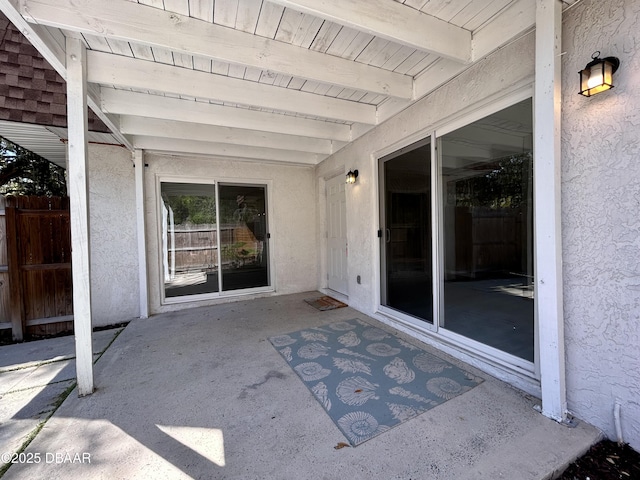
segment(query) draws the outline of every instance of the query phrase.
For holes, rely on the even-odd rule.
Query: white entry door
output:
[[[328,245],[328,288],[337,292],[347,295],[347,280],[348,276],[347,265],[346,209],[345,182],[343,174],[328,180],[326,185],[327,205]]]

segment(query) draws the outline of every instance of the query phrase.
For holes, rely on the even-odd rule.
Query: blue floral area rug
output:
[[[268,338],[272,344],[284,358],[307,386],[351,444],[356,446],[478,385],[483,380],[387,332],[359,319],[353,319]]]

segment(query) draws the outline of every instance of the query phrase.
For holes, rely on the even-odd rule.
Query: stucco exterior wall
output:
[[[640,23],[640,0],[583,1],[565,13],[563,28],[563,70],[562,155],[562,210],[565,326],[568,406],[578,416],[601,428],[609,438],[616,438],[613,413],[615,402],[620,401],[623,437],[636,449],[640,449],[640,115],[640,37],[638,27]],[[622,63],[614,78],[615,89],[589,98],[578,95],[578,71],[584,68],[595,50],[601,51],[601,57],[616,56]]]
[[[133,319],[139,316],[138,254],[137,247],[134,170],[130,152],[125,148],[114,146],[89,144],[89,188],[92,305],[94,327],[115,324]]]
[[[205,181],[220,180],[267,184],[269,209],[271,215],[269,221],[272,278],[275,291],[269,294],[289,294],[317,289],[316,208],[317,201],[312,167],[263,163],[215,158],[145,154],[144,161],[148,166],[145,170],[145,204],[147,220],[147,250],[150,311],[156,313],[231,301],[239,297],[224,297],[208,300],[166,305],[161,306],[161,275],[159,251],[157,182],[160,177],[187,178]]]

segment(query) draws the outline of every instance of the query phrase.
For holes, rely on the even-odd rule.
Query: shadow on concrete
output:
[[[582,422],[572,429],[543,417],[532,408],[540,401],[400,333],[403,338],[485,379],[484,383],[354,448],[334,448],[346,440],[318,402],[267,340],[271,336],[357,317],[376,322],[349,307],[321,312],[303,302],[314,293],[307,292],[180,311],[131,322],[96,365],[96,393],[80,399],[72,392],[28,448],[26,452],[90,453],[91,463],[35,464],[12,465],[5,478],[135,478],[298,479],[302,478],[351,479],[427,478],[436,479],[515,478],[537,480],[546,478],[572,461],[600,438],[600,431]]]

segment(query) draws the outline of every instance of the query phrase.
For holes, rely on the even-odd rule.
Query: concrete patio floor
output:
[[[2,346],[0,346],[0,454],[15,454],[29,438],[34,435],[41,423],[45,422],[76,382],[75,357],[75,340],[73,335]],[[94,332],[93,337],[94,358],[98,359],[122,329],[118,328]],[[3,457],[0,461],[0,473],[5,462]]]
[[[267,340],[270,336],[357,317],[375,324],[374,320],[348,307],[320,313],[302,300],[317,295],[317,292],[265,298],[159,315],[130,323],[95,365],[96,393],[81,399],[73,391],[25,451],[27,455],[40,453],[41,463],[14,464],[2,480],[31,478],[64,479],[200,478],[205,479],[500,479],[550,479],[600,438],[600,431],[582,421],[573,429],[545,418],[533,408],[540,401],[458,361],[447,359],[486,379],[482,384],[354,448],[333,448],[345,438],[302,382]],[[401,336],[435,354],[444,355],[405,336]]]

